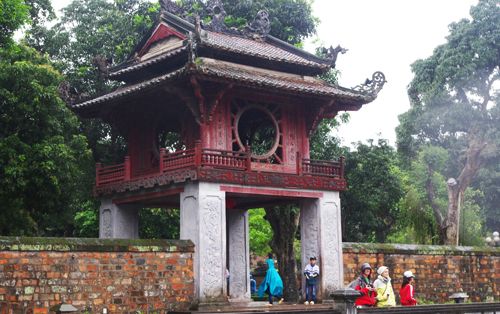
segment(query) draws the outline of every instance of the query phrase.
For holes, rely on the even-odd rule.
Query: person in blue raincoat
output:
[[[266,262],[268,268],[264,280],[259,287],[258,296],[262,298],[265,292],[269,295],[269,304],[272,305],[273,303],[273,297],[280,298],[279,303],[280,305],[283,301],[282,295],[283,293],[283,284],[282,280],[277,271],[274,265],[274,261],[272,253],[270,253]]]

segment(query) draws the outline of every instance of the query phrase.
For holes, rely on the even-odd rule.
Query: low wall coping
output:
[[[359,243],[347,242],[343,242],[343,252],[366,253],[402,254],[427,255],[462,255],[500,256],[500,247],[485,247],[458,246],[436,245],[426,245],[404,244]]]
[[[72,252],[185,252],[190,253],[194,252],[194,243],[190,240],[174,240],[152,239],[109,239],[87,238],[39,237],[0,237],[0,251],[43,251]]]

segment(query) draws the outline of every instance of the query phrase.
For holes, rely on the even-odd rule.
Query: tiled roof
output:
[[[315,68],[321,72],[329,68],[329,64],[323,63],[322,59],[313,60],[312,58],[307,58],[299,54],[291,52],[278,46],[265,42],[257,41],[235,35],[231,35],[207,31],[203,31],[200,46],[237,54],[250,56],[274,62],[281,62]],[[174,50],[168,51],[156,57],[143,61],[130,61],[115,68],[110,70],[109,78],[113,79],[159,63],[186,52],[189,48],[189,44],[185,42],[185,45]]]
[[[272,43],[265,41],[259,41],[234,35],[213,32],[211,31],[202,31],[201,44],[210,47],[239,54],[247,55],[274,61],[283,62],[307,66],[325,69],[329,68],[327,61],[319,58],[304,51],[301,51],[294,47],[295,52],[292,52]],[[282,47],[291,46],[275,39],[274,42],[280,42]],[[265,39],[270,41],[270,39]]]
[[[175,56],[187,51],[188,47],[187,46],[183,46],[177,49],[172,50],[153,58],[142,61],[144,62],[133,63],[128,66],[127,65],[123,65],[114,69],[111,69],[109,76],[111,78],[115,77],[144,68],[170,58],[171,57]]]
[[[183,75],[194,74],[206,79],[217,80],[222,80],[245,86],[259,87],[307,95],[333,97],[360,105],[374,100],[376,96],[345,88],[338,86],[331,85],[315,77],[297,75],[248,66],[213,59],[205,58],[198,58],[195,64],[189,64],[185,67],[164,75],[136,84],[121,87],[113,92],[73,106],[76,110],[102,103],[118,100],[119,99],[159,85],[177,78]]]
[[[112,100],[116,100],[123,97],[128,96],[147,89],[155,87],[164,82],[172,80],[176,78],[186,71],[182,68],[164,75],[159,76],[152,79],[135,84],[121,87],[114,91],[105,95],[71,106],[76,110],[81,109],[86,107],[98,104],[107,102]]]
[[[309,73],[322,73],[328,70],[331,65],[331,61],[314,55],[269,35],[263,37],[257,40],[238,33],[225,33],[215,32],[204,28],[200,33],[198,39],[191,37],[184,42],[182,47],[173,50],[167,51],[158,56],[146,61],[138,61],[131,55],[129,60],[110,70],[110,78],[118,78],[122,76],[161,62],[187,51],[191,41],[197,41],[191,45],[199,45],[199,47],[246,57],[252,57],[266,61],[272,62],[274,67],[279,66],[280,63],[290,65],[298,65],[302,68],[296,71],[304,71],[305,68],[310,68]],[[162,17],[164,23],[178,31],[185,33],[191,32],[196,33],[194,25],[187,21],[179,17],[167,12]],[[136,52],[140,50],[145,43],[144,39],[135,49]],[[203,57],[203,52],[198,56]]]
[[[199,58],[201,62],[197,62],[197,72],[203,75],[214,78],[221,78],[235,82],[245,83],[245,85],[272,87],[276,89],[315,95],[332,96],[359,101],[364,104],[371,101],[375,98],[366,94],[338,86],[329,85],[324,81],[314,77],[290,74],[258,68],[206,58]]]

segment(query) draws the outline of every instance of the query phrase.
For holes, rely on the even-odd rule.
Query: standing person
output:
[[[395,299],[395,295],[392,287],[391,280],[389,276],[389,270],[387,266],[382,266],[377,269],[378,277],[374,283],[374,288],[376,289],[377,295],[376,300],[377,298],[377,307],[390,307],[396,305]]]
[[[413,306],[417,305],[417,301],[414,297],[414,289],[413,285],[415,280],[415,277],[412,271],[405,271],[403,275],[403,281],[402,286],[399,293],[400,295],[401,304],[404,306]]]
[[[268,258],[266,262],[268,268],[264,280],[259,287],[258,293],[259,297],[263,297],[265,291],[269,296],[269,305],[273,305],[273,297],[280,297],[279,304],[283,303],[283,298],[281,298],[283,291],[283,283],[274,265],[274,261],[272,253],[269,253]]]
[[[310,263],[306,265],[304,272],[306,279],[306,283],[305,287],[306,291],[306,301],[304,302],[305,306],[309,304],[314,305],[316,301],[316,282],[320,272],[319,267],[316,263],[316,257],[311,255],[310,259]]]
[[[373,307],[376,305],[377,301],[376,297],[377,293],[370,278],[372,271],[372,269],[369,263],[364,263],[361,267],[361,274],[354,283],[354,289],[360,292],[361,296],[356,299],[355,304],[358,307]]]
[[[251,295],[255,294],[257,291],[256,285],[256,281],[253,275],[251,273],[250,276],[250,287]]]

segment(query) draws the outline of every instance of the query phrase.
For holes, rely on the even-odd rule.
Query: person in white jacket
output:
[[[310,259],[310,263],[305,266],[304,275],[306,279],[306,283],[305,287],[306,293],[306,300],[304,304],[307,305],[309,304],[314,305],[316,301],[316,282],[320,272],[319,267],[316,263],[316,256],[312,256]]]

